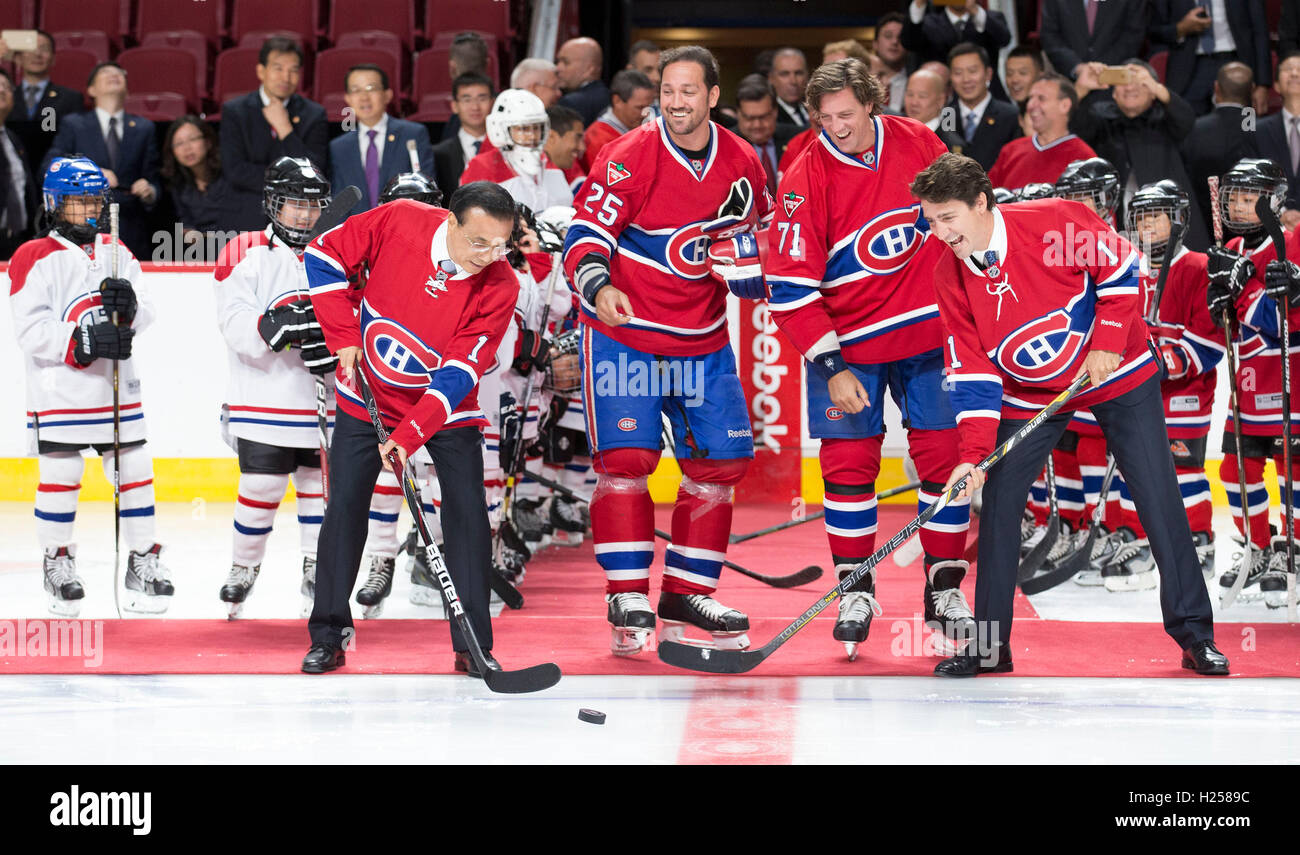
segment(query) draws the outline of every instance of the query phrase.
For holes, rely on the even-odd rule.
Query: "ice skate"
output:
[[[663,640],[716,649],[744,650],[750,645],[746,632],[750,629],[748,616],[737,610],[727,607],[708,595],[661,592],[658,608],[658,616],[664,623]],[[710,638],[701,638],[699,633],[689,634],[691,626],[706,633]]]
[[[372,554],[368,578],[356,595],[356,602],[363,606],[362,619],[375,619],[382,615],[385,600],[391,592],[396,558]]]
[[[1287,608],[1287,538],[1283,536],[1275,536],[1272,540],[1267,569],[1259,578],[1259,588],[1266,606],[1270,609]],[[1292,548],[1297,549],[1300,544],[1295,544]],[[1296,560],[1300,560],[1299,553]]]
[[[1272,550],[1252,547],[1250,551],[1251,559],[1246,578],[1236,599],[1241,602],[1252,602],[1262,598],[1259,586],[1262,577],[1268,571],[1272,556]],[[1238,548],[1231,556],[1232,565],[1219,577],[1220,600],[1235,585],[1242,561],[1245,547],[1238,535],[1233,536]]]
[[[1133,532],[1126,528],[1119,528],[1119,532],[1122,542],[1110,562],[1103,566],[1101,575],[1104,586],[1109,592],[1120,592],[1150,590],[1157,586],[1155,564],[1147,538],[1137,538]]]
[[[1107,532],[1103,531],[1094,541],[1089,560],[1089,567],[1075,575],[1073,581],[1080,586],[1089,587],[1102,587],[1104,583],[1102,577],[1102,570],[1113,558],[1124,541],[1121,535],[1116,532]]]
[[[586,525],[581,513],[581,503],[562,496],[555,496],[550,503],[549,518],[553,529],[552,542],[557,545],[576,546],[582,543]]]
[[[925,625],[931,630],[937,650],[945,656],[954,655],[974,637],[975,625],[973,614],[959,586],[970,566],[965,560],[938,561],[928,569],[924,597]]]
[[[1074,532],[1068,524],[1062,519],[1057,539],[1053,544],[1043,562],[1044,568],[1055,568],[1073,556],[1082,545],[1082,541],[1078,539],[1078,532]],[[1086,527],[1082,531],[1086,538]]]
[[[407,599],[414,605],[433,607],[441,606],[442,602],[440,588],[427,563],[427,555],[424,548],[420,547],[416,549],[410,570],[410,578],[412,587]]]
[[[515,528],[529,549],[534,554],[549,544],[551,535],[554,530],[550,520],[550,513],[543,500],[517,499],[512,507],[511,516]]]
[[[1193,539],[1203,575],[1207,582],[1214,578],[1215,568],[1215,546],[1213,535],[1208,532],[1193,532]]]
[[[160,614],[166,612],[175,589],[170,581],[167,568],[159,562],[160,544],[155,544],[144,552],[130,551],[124,581],[126,596],[122,606],[126,611],[147,614]]]
[[[499,554],[496,563],[504,576],[511,584],[517,586],[523,581],[526,570],[526,562],[531,559],[532,553],[509,520],[501,522]]]
[[[241,616],[243,607],[255,583],[260,571],[260,564],[251,567],[232,563],[232,567],[224,584],[219,593],[220,599],[228,606],[228,620],[236,620]]]
[[[646,650],[653,650],[656,617],[645,594],[636,592],[606,595],[608,621],[611,626],[611,652],[619,656],[631,656]]]
[[[314,608],[314,599],[317,561],[315,557],[309,556],[304,556],[302,568],[302,579],[300,587],[300,592],[302,596],[301,611],[301,617],[309,618]]]
[[[1032,512],[1027,511],[1022,519],[1020,534],[1021,545],[1019,554],[1022,559],[1026,556],[1040,543],[1047,532],[1047,525],[1036,525]]]
[[[858,646],[867,639],[871,622],[874,616],[882,614],[881,608],[874,597],[874,570],[865,579],[857,584],[855,589],[841,595],[837,619],[833,632],[833,638],[843,643],[847,657],[851,662],[856,659]],[[838,576],[841,580],[853,570],[855,565],[841,564],[836,566]]]
[[[75,561],[75,547],[71,545],[45,551],[43,563],[44,577],[44,587],[49,597],[48,608],[51,613],[63,617],[73,618],[78,617],[84,595],[84,590],[82,581],[76,572]]]

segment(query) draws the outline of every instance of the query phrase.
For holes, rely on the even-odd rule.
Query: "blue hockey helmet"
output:
[[[97,233],[107,226],[107,203],[109,184],[100,168],[89,158],[81,156],[55,158],[46,170],[42,187],[45,214],[52,220],[52,229],[78,244],[89,243]],[[72,223],[63,216],[63,203],[70,197],[97,197],[100,201],[99,209],[85,219],[85,223]]]

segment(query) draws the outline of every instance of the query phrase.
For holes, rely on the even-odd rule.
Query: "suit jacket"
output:
[[[0,259],[8,258],[20,243],[34,235],[37,217],[41,202],[41,189],[28,162],[28,156],[19,137],[10,129],[0,125],[0,135],[7,137],[19,159],[25,182],[25,190],[22,200],[26,215],[26,227],[22,230],[10,233],[0,230]],[[5,205],[0,198],[0,210]],[[0,158],[4,153],[0,151]]]
[[[162,187],[154,122],[126,112],[123,119],[122,137],[116,167],[110,165],[108,152],[97,114],[93,111],[70,115],[62,120],[41,169],[42,176],[51,159],[79,154],[86,156],[102,168],[113,168],[119,185],[111,191],[110,200],[120,203],[120,235],[122,240],[138,258],[150,258],[152,253],[148,213],[157,203],[146,206],[130,192],[130,187],[139,179],[143,178],[153,185],[156,194],[160,196]]]
[[[1206,4],[1192,0],[1153,0],[1153,12],[1149,35],[1154,47],[1161,44],[1169,49],[1165,83],[1172,90],[1183,94],[1190,84],[1196,60],[1200,36],[1189,36],[1179,42],[1176,31],[1176,24],[1196,6]],[[1236,46],[1236,59],[1252,68],[1255,84],[1267,86],[1272,85],[1272,72],[1268,28],[1263,0],[1230,0],[1225,4],[1229,28]]]
[[[1019,120],[1019,111],[1015,106],[994,97],[988,104],[972,138],[968,143],[964,138],[962,113],[958,102],[954,100],[948,105],[956,111],[958,130],[955,135],[963,143],[961,153],[978,161],[985,171],[991,169],[1004,145],[1011,140],[1023,135]]]
[[[240,225],[241,230],[259,230],[265,227],[262,205],[265,169],[281,156],[308,157],[323,173],[328,174],[328,125],[325,112],[322,106],[294,93],[285,104],[295,131],[283,139],[277,139],[262,114],[262,103],[258,89],[245,95],[225,102],[221,110],[220,147],[223,172],[238,195],[240,208],[248,212],[248,220]]]
[[[58,123],[64,117],[85,111],[83,94],[77,90],[49,83],[32,116],[27,115],[20,79],[14,95],[14,109],[5,123],[21,140],[27,152],[28,163],[33,172],[38,174],[47,152],[54,138]],[[44,111],[52,107],[55,120],[50,130],[42,130]]]
[[[433,152],[427,131],[423,125],[388,116],[387,131],[380,160],[378,189],[380,193],[393,176],[412,170],[406,141],[414,139],[420,164],[420,171],[430,178],[435,177]],[[362,192],[362,198],[350,213],[355,214],[370,210],[377,202],[369,199],[358,136],[360,127],[329,141],[330,180],[334,193],[349,185],[356,185]]]
[[[459,187],[460,177],[466,166],[463,150],[458,136],[440,142],[431,149],[434,162],[434,174],[439,188],[447,199]]]
[[[918,66],[929,61],[936,61],[947,65],[949,51],[959,43],[970,42],[983,47],[996,67],[999,51],[1010,42],[1010,33],[1004,13],[987,10],[984,32],[977,31],[973,20],[969,17],[960,29],[954,26],[943,8],[927,8],[920,25],[912,23],[909,4],[901,35],[902,46],[918,55]],[[996,99],[1010,100],[996,72],[989,86]]]
[[[1280,20],[1278,24],[1278,37],[1277,56],[1281,57],[1300,49],[1300,0],[1282,0]]]
[[[1218,106],[1210,113],[1196,119],[1192,132],[1182,141],[1182,154],[1191,182],[1190,190],[1198,200],[1208,235],[1210,210],[1207,177],[1220,175],[1242,158],[1260,156],[1255,134],[1243,129],[1246,117],[1241,106]]]
[[[1255,143],[1259,156],[1273,161],[1283,168],[1288,184],[1286,208],[1300,210],[1300,182],[1292,168],[1290,152],[1286,137],[1286,131],[1283,113],[1279,111],[1261,118],[1256,125]]]
[[[1095,61],[1117,66],[1129,59],[1140,56],[1150,14],[1149,0],[1106,0],[1099,4],[1093,34],[1089,35],[1083,0],[1044,0],[1041,7],[1042,18],[1040,37],[1043,48],[1054,68],[1070,77],[1075,66],[1084,61]]]
[[[589,82],[578,89],[561,97],[557,103],[575,110],[583,117],[584,127],[593,123],[610,105],[610,91],[603,81],[598,79]]]

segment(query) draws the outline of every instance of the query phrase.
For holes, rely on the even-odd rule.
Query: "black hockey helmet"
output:
[[[1090,198],[1098,215],[1109,222],[1113,220],[1115,211],[1119,201],[1119,174],[1115,167],[1105,159],[1095,157],[1071,162],[1062,173],[1055,185],[1056,195],[1061,198],[1079,201],[1085,197]]]
[[[1009,189],[1001,187],[995,187],[993,190],[993,196],[995,204],[1007,204],[1018,200],[1015,192]]]
[[[1171,228],[1182,230],[1187,227],[1190,208],[1190,199],[1187,192],[1169,178],[1154,183],[1145,185],[1135,192],[1126,208],[1126,227],[1136,240],[1140,238],[1138,226],[1140,218],[1154,214],[1164,213],[1169,217]],[[1157,241],[1144,248],[1148,257],[1156,266],[1163,263],[1167,241]]]
[[[1054,197],[1056,193],[1054,184],[1043,182],[1032,182],[1020,188],[1017,192],[1017,198],[1021,201],[1027,201]]]
[[[419,172],[405,172],[394,176],[384,188],[379,197],[379,205],[398,199],[410,199],[437,207],[442,205],[443,195],[434,181]]]
[[[1249,237],[1254,237],[1263,231],[1263,225],[1257,221],[1253,203],[1244,206],[1234,203],[1236,197],[1243,192],[1256,196],[1261,195],[1269,197],[1269,204],[1275,215],[1280,216],[1284,207],[1288,186],[1283,169],[1271,160],[1260,158],[1245,158],[1240,160],[1220,178],[1218,202],[1224,228]]]
[[[308,158],[294,158],[285,156],[278,159],[267,168],[264,179],[264,213],[268,218],[275,234],[288,245],[301,248],[307,243],[314,221],[304,216],[291,223],[282,222],[280,214],[286,202],[297,202],[305,210],[315,207],[322,211],[329,205],[331,188],[328,180]]]

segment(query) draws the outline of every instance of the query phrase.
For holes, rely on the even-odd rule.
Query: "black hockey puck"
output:
[[[590,723],[604,725],[606,718],[605,713],[596,710],[585,708],[580,708],[578,715],[579,720]]]

